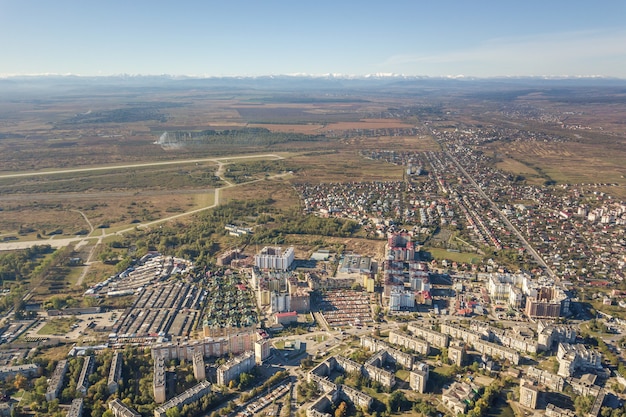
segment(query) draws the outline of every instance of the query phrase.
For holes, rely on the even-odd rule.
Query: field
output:
[[[460,86],[450,89],[396,85],[382,88],[306,90],[245,87],[229,89],[211,87],[131,90],[118,86],[105,93],[97,87],[66,96],[60,90],[35,96],[8,93],[0,96],[0,238],[6,241],[0,249],[35,241],[45,244],[85,238],[76,252],[84,259],[97,260],[104,250],[131,232],[141,237],[145,230],[170,223],[180,227],[193,225],[201,211],[235,201],[266,200],[267,215],[299,216],[300,201],[292,185],[299,183],[397,181],[404,179],[404,166],[363,158],[362,151],[435,152],[442,150],[431,128],[448,133],[494,126],[518,133],[514,138],[503,137],[483,143],[481,151],[494,156],[494,165],[532,185],[543,186],[546,181],[560,183],[597,183],[596,188],[618,198],[626,198],[626,146],[622,116],[626,110],[621,93],[607,89],[517,92],[514,87],[482,92]],[[288,233],[277,237],[285,244],[293,244],[304,257],[317,247],[325,246],[381,257],[385,241],[363,239],[359,233],[350,238]],[[72,267],[66,280],[72,288],[91,283],[113,272],[114,266],[93,262],[89,267]],[[478,255],[431,248],[434,258],[470,263],[481,260]],[[235,238],[215,233],[211,238],[217,249],[239,244]],[[155,144],[165,132],[179,142]],[[250,215],[241,221],[256,226],[257,217]],[[277,226],[270,220],[258,226],[266,229]],[[535,140],[531,132],[538,132],[548,140]]]
[[[430,253],[433,258],[439,260],[447,260],[451,261],[471,264],[478,263],[482,258],[481,256],[475,253],[456,252],[452,252],[445,249],[438,248],[424,247],[423,251]]]
[[[76,323],[78,319],[70,317],[68,318],[62,317],[64,318],[57,318],[46,321],[48,322],[39,330],[38,334],[43,335],[59,335],[64,334],[70,331],[72,325]]]

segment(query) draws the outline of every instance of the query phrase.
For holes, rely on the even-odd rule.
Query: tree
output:
[[[395,391],[391,393],[387,399],[387,411],[390,413],[397,412],[401,412],[406,406],[408,402],[403,392],[401,391]]]
[[[176,407],[172,407],[174,408],[171,408],[166,411],[166,416],[169,417],[181,417],[181,415],[180,410]]]
[[[594,397],[590,395],[586,396],[580,395],[575,398],[574,403],[575,408],[576,412],[576,415],[581,415],[579,416],[585,415],[589,412],[592,406],[594,401]]]
[[[26,389],[28,386],[28,379],[23,375],[19,373],[15,376],[14,383],[14,387],[18,390],[22,389]]]
[[[343,400],[339,405],[335,411],[334,416],[337,417],[345,417],[347,413],[347,405]]]

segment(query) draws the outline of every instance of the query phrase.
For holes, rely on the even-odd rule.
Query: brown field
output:
[[[253,127],[264,128],[269,130],[273,132],[292,133],[311,134],[318,134],[324,125],[312,123],[308,124],[259,124],[251,123],[246,126],[249,127]]]
[[[388,119],[363,119],[355,122],[342,122],[330,123],[322,129],[323,132],[334,131],[358,130],[371,129],[405,128],[413,127],[413,125],[400,120]]]
[[[616,148],[614,144],[601,147],[593,143],[575,142],[546,143],[524,142],[517,142],[501,147],[496,146],[499,152],[504,152],[512,158],[520,162],[514,164],[507,161],[505,170],[523,173],[525,172],[514,170],[525,167],[536,172],[539,168],[550,178],[560,183],[615,183],[621,185],[617,187],[610,187],[607,192],[620,198],[626,198],[626,182],[624,178],[626,174],[626,150]]]
[[[502,161],[497,163],[497,167],[502,170],[512,173],[516,174],[533,175],[538,175],[538,172],[534,169],[512,158],[506,158]]]
[[[133,226],[133,221],[145,222],[155,220],[198,208],[197,201],[207,200],[202,197],[204,193],[190,194],[180,194],[163,191],[156,194],[133,192],[126,196],[102,193],[98,196],[80,195],[44,196],[46,195],[24,197],[22,201],[2,204],[3,209],[0,233],[16,235],[19,229],[31,228],[35,231],[18,237],[27,240],[34,238],[37,233],[43,235],[42,244],[47,238],[44,233],[58,229],[62,229],[62,236],[66,237],[73,236],[78,232],[82,230],[90,231],[90,227],[78,211],[84,213],[95,229],[91,236],[97,236],[101,233],[97,226],[108,224],[111,229]],[[212,196],[208,201],[212,201]]]
[[[163,161],[231,155],[281,153],[295,172],[290,176],[244,184],[222,190],[222,200],[272,197],[280,207],[295,207],[299,201],[289,185],[293,182],[393,181],[403,179],[402,167],[361,158],[359,151],[374,149],[417,151],[438,151],[440,146],[422,128],[418,136],[383,136],[383,130],[422,127],[422,120],[431,120],[432,126],[451,128],[504,123],[517,128],[548,129],[572,139],[568,142],[556,143],[518,142],[489,144],[486,149],[505,156],[498,168],[525,176],[529,183],[540,185],[548,177],[559,182],[583,182],[618,183],[621,187],[607,187],[608,193],[626,198],[626,146],[623,135],[626,128],[623,122],[626,106],[617,99],[604,102],[565,101],[541,93],[518,98],[519,103],[545,108],[555,114],[562,114],[565,125],[581,124],[580,130],[567,130],[555,125],[544,125],[535,120],[507,119],[494,111],[499,103],[468,99],[449,93],[435,99],[384,94],[342,96],[279,94],[263,91],[198,90],[107,94],[99,93],[46,100],[0,100],[0,172],[17,172],[79,167],[104,166],[134,162]],[[89,226],[76,210],[82,211],[95,227],[107,223],[110,231],[133,227],[132,221],[149,222],[213,204],[212,189],[225,184],[197,183],[198,175],[215,173],[216,165],[208,162],[202,166],[157,168],[130,176],[130,171],[108,173],[100,177],[81,174],[14,181],[0,181],[1,234],[15,233],[20,229],[33,229],[20,239],[33,238],[38,233],[61,229],[66,237]],[[327,141],[289,142],[275,146],[205,147],[165,150],[153,143],[163,131],[174,130],[229,129],[245,127],[263,127],[277,133],[326,134],[334,137]],[[162,116],[129,121],[118,120],[83,123],[69,123],[79,114],[114,111],[136,107]],[[404,118],[383,118],[387,110],[429,106],[432,101],[445,111],[435,114],[415,112]]]

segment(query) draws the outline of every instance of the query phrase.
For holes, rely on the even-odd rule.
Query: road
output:
[[[103,167],[85,168],[15,174],[8,174],[0,175],[0,178],[8,178],[67,173],[75,173],[91,171],[142,167],[213,161],[219,166],[216,174],[227,185],[214,189],[214,200],[213,204],[185,212],[173,215],[149,222],[136,224],[120,231],[107,233],[103,228],[101,236],[78,236],[56,239],[21,241],[13,241],[0,243],[0,251],[4,251],[24,249],[37,245],[47,244],[54,248],[60,248],[73,244],[84,245],[96,239],[99,243],[106,237],[122,234],[140,228],[144,228],[202,212],[220,205],[220,196],[221,190],[268,180],[285,177],[292,174],[285,173],[237,184],[230,182],[223,177],[224,167],[230,160],[249,159],[261,159],[265,158],[284,159],[280,156],[275,154],[256,155],[200,159],[134,164]],[[82,212],[78,211],[85,219],[93,232],[93,227],[87,217]]]
[[[0,174],[0,179],[11,178],[51,175],[73,173],[100,171],[145,167],[160,166],[183,164],[207,162],[213,162],[218,164],[222,161],[226,161],[244,159],[268,159],[266,158],[285,159],[277,154],[263,154],[261,155],[249,155],[214,158],[207,158],[183,160],[167,161],[141,163],[118,165],[110,165],[98,167],[74,168],[60,170],[40,171],[27,172],[23,173],[4,174]]]
[[[556,278],[556,275],[541,256],[529,243],[519,231],[502,212],[498,206],[493,201],[467,172],[453,155],[448,152],[442,144],[444,151],[448,158],[453,161],[456,166],[471,183],[481,196],[487,201],[488,201],[492,208],[499,216],[508,229],[515,234],[525,248],[537,262],[540,265],[547,271],[552,278]]]

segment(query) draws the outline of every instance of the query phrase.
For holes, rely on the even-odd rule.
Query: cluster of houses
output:
[[[557,275],[567,279],[581,279],[592,282],[601,279],[624,278],[624,270],[626,249],[623,238],[626,227],[626,202],[616,200],[598,189],[596,184],[561,185],[548,189],[518,181],[511,175],[504,174],[488,161],[489,156],[476,151],[473,146],[502,137],[526,141],[538,140],[540,133],[523,131],[496,126],[453,131],[433,129],[433,133],[446,147],[463,168],[479,185],[484,192],[498,200],[502,211],[539,253]],[[543,134],[541,141],[552,141],[560,138]],[[520,201],[528,202],[533,201],[533,205],[519,204]]]

